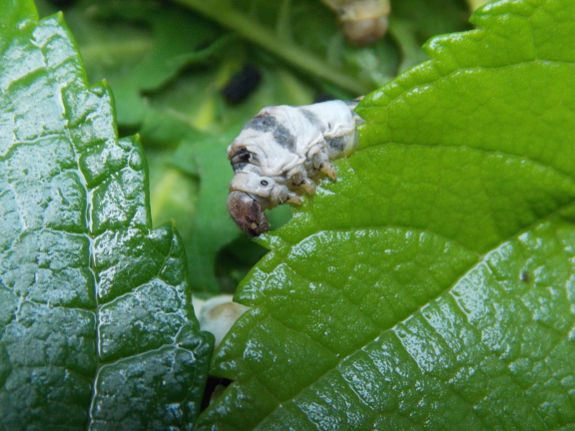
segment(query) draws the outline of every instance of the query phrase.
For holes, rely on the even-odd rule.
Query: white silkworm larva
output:
[[[268,230],[269,226],[264,211],[285,203],[298,205],[302,203],[299,196],[305,193],[314,194],[315,184],[324,174],[336,181],[336,171],[330,160],[347,156],[353,152],[357,146],[356,126],[363,120],[353,111],[358,101],[347,102],[336,100],[306,106],[294,107],[283,105],[264,108],[251,120],[246,124],[239,135],[227,149],[227,154],[234,170],[234,176],[230,184],[227,205],[229,213],[239,227],[250,236],[257,236]]]

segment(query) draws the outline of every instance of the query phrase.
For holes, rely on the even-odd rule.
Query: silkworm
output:
[[[227,202],[228,211],[238,227],[251,236],[257,236],[270,229],[264,211],[282,204],[302,205],[301,194],[314,194],[315,184],[325,175],[335,181],[337,176],[332,160],[350,155],[357,146],[357,138],[356,127],[362,120],[353,110],[359,101],[344,102],[339,99],[305,106],[295,107],[285,105],[266,107],[244,126],[238,137],[228,147],[227,154],[234,171],[234,176],[230,184]]]

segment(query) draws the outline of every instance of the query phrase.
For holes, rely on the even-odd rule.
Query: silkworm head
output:
[[[258,236],[269,229],[269,225],[261,204],[253,197],[247,193],[239,191],[230,191],[227,201],[228,212],[239,228],[252,237]]]

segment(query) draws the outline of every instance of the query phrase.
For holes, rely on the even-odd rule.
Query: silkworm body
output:
[[[390,12],[390,4],[389,0],[321,0],[337,13],[344,26],[344,32],[349,40],[360,45],[367,44],[375,41],[382,37],[387,30],[388,24],[388,16]]]
[[[363,120],[352,110],[358,103],[335,100],[301,107],[281,106],[266,107],[244,126],[241,132],[228,148],[227,153],[234,170],[234,176],[229,187],[230,192],[227,203],[229,213],[240,228],[251,236],[256,236],[266,231],[269,227],[264,211],[285,203],[301,205],[300,195],[307,193],[312,195],[316,184],[324,174],[336,180],[336,172],[330,160],[347,156],[353,152],[357,145],[356,125]]]

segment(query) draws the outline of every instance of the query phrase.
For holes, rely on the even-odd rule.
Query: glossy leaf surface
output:
[[[575,238],[575,75],[574,70],[575,4],[568,0],[511,0],[491,3],[472,17],[479,30],[437,38],[426,45],[430,59],[364,99],[357,110],[366,120],[360,131],[361,146],[355,155],[337,164],[338,183],[325,182],[285,227],[263,239],[272,251],[254,268],[235,297],[252,308],[240,320],[216,353],[215,372],[236,382],[200,416],[201,429],[273,430],[407,429],[532,430],[563,429],[575,426],[575,298],[573,285]]]
[[[210,335],[200,332],[191,305],[185,255],[173,226],[167,225],[151,231],[147,169],[141,146],[134,138],[118,140],[110,91],[104,83],[90,88],[77,50],[60,14],[37,21],[32,4],[1,0],[0,11],[16,11],[10,16],[4,16],[0,28],[0,413],[0,429],[76,429],[81,430],[190,428],[198,414],[211,348]]]

